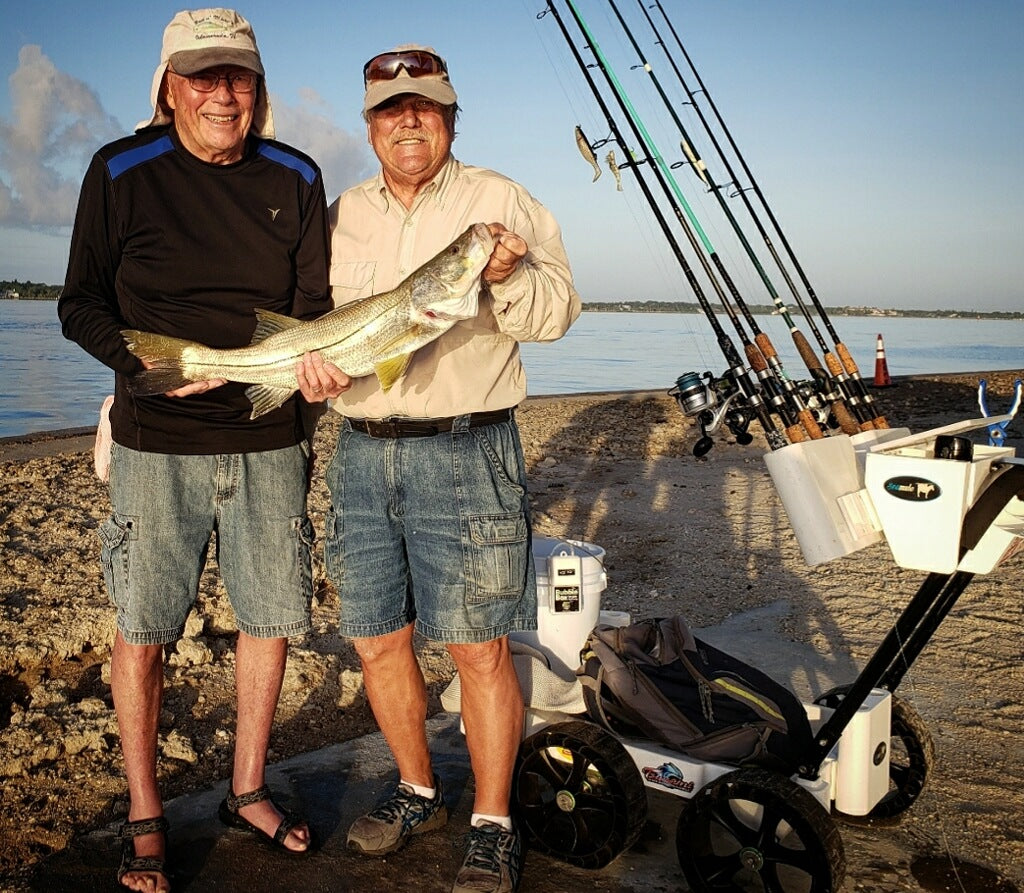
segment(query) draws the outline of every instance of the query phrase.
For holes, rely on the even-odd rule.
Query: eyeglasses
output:
[[[252,72],[236,72],[228,74],[218,74],[211,72],[200,72],[193,75],[178,75],[186,78],[193,89],[199,92],[208,93],[215,91],[221,81],[225,81],[231,91],[237,93],[249,93],[253,92],[259,79],[258,75]]]
[[[416,78],[431,75],[447,75],[448,71],[443,59],[432,53],[420,50],[409,50],[384,53],[374,57],[363,66],[364,84],[373,81],[391,80],[397,77],[403,68],[411,78]]]

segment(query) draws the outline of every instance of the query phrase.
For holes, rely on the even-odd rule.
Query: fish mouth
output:
[[[489,228],[484,223],[477,223],[473,225],[473,233],[474,239],[480,242],[483,250],[486,251],[488,258],[494,248],[496,240],[492,235]]]

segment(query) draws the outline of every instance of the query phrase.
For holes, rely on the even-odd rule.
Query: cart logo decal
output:
[[[682,772],[675,764],[667,762],[656,768],[652,767],[642,767],[642,773],[645,781],[651,784],[663,786],[675,790],[688,793],[693,792],[695,786],[693,781],[686,780]]]
[[[888,479],[884,484],[885,491],[890,495],[903,500],[914,502],[923,502],[932,501],[940,497],[942,491],[940,487],[935,483],[926,479],[910,476],[901,476]]]

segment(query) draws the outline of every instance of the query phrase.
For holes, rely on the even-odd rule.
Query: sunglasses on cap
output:
[[[408,50],[384,53],[376,56],[366,63],[363,70],[364,82],[391,80],[397,77],[402,69],[404,68],[409,77],[416,78],[431,75],[447,75],[448,71],[444,60],[432,53],[422,50]]]

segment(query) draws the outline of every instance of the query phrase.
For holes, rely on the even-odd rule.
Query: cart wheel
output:
[[[519,820],[534,848],[578,867],[593,869],[605,866],[635,842],[646,820],[647,804],[643,782],[630,755],[618,740],[597,725],[582,721],[567,721],[546,727],[523,742],[514,771],[512,793]]]
[[[851,824],[862,824],[895,819],[915,803],[925,786],[935,761],[934,743],[925,723],[919,713],[906,701],[893,694],[891,700],[890,767],[889,771],[890,789],[866,816],[854,816],[838,813],[842,820]],[[834,709],[845,695],[848,685],[831,689],[814,702]]]
[[[692,893],[739,891],[746,893],[831,893],[840,889],[845,872],[845,859],[840,833],[828,813],[810,793],[786,777],[766,770],[749,768],[729,772],[703,787],[683,808],[677,826],[676,841],[678,860]]]

